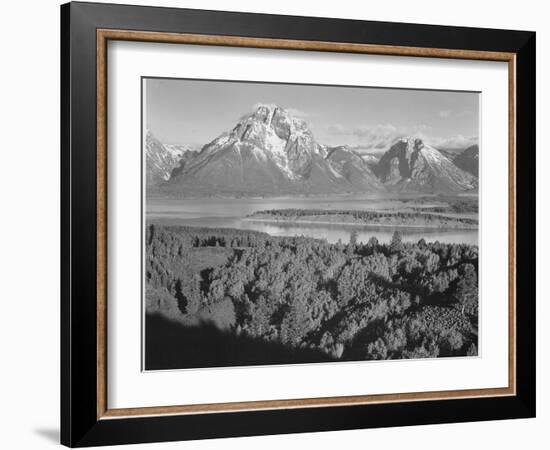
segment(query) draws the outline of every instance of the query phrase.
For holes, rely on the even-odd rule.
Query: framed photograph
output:
[[[61,441],[70,447],[535,417],[535,34],[531,32],[71,2],[61,7],[62,158]]]

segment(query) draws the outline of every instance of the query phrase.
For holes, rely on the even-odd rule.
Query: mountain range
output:
[[[347,145],[329,147],[317,142],[307,123],[303,119],[292,116],[287,110],[276,105],[258,105],[253,112],[242,117],[232,129],[223,133],[197,151],[185,146],[163,145],[148,131],[145,144],[148,192],[156,191],[175,197],[222,195],[229,196],[264,196],[330,194],[376,192],[406,192],[445,193],[477,190],[477,150],[469,149],[467,154],[455,161],[419,139],[405,138],[397,140],[379,159],[362,155]]]

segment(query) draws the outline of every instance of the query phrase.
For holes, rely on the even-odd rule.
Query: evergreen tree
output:
[[[402,236],[401,232],[396,230],[393,234],[389,249],[389,250],[391,254],[398,253],[402,251],[403,251],[404,246],[402,242]]]

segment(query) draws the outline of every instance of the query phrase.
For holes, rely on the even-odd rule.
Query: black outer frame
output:
[[[61,442],[72,447],[306,432],[534,417],[536,408],[535,381],[535,32],[287,16],[74,2],[61,5]],[[517,252],[516,311],[516,374],[517,396],[307,408],[279,410],[103,419],[97,420],[96,230],[96,32],[98,28],[322,41],[505,52],[516,53],[516,186],[517,190],[516,219]]]

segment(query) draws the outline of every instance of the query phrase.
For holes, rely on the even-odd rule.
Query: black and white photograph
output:
[[[142,132],[143,370],[161,370],[239,366],[464,357],[479,356],[478,312],[480,97],[479,92],[142,77]]]

